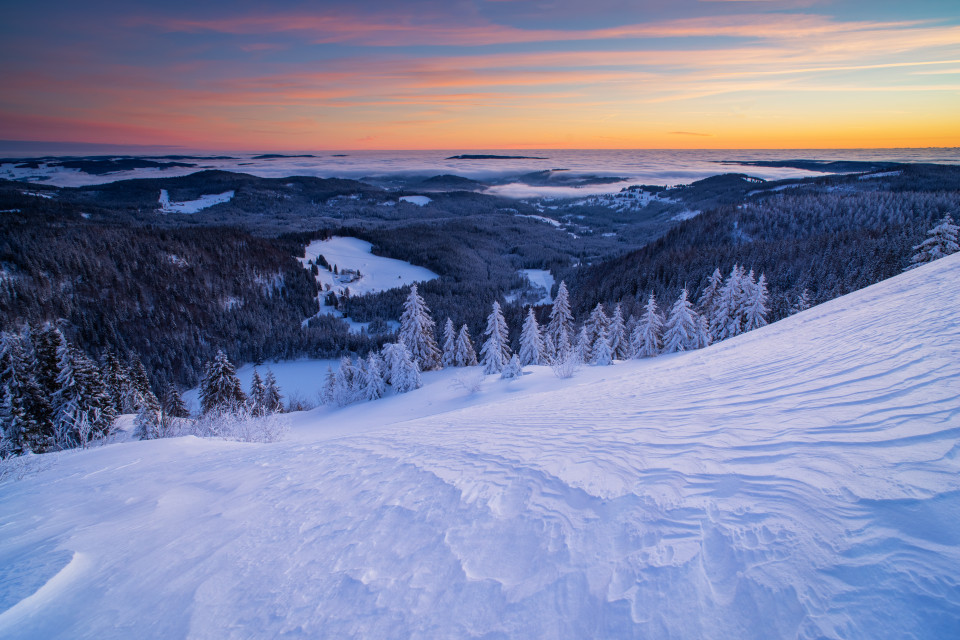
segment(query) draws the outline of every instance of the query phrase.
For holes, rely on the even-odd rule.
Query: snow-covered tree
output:
[[[557,354],[563,352],[566,347],[571,346],[571,342],[574,336],[573,320],[569,300],[569,294],[565,282],[561,281],[551,309],[550,320],[545,331],[549,338],[549,342],[552,346],[552,350],[547,354],[551,359]]]
[[[653,357],[659,354],[663,347],[662,339],[663,325],[663,319],[659,311],[654,295],[651,293],[646,304],[645,309],[640,321],[636,326],[631,336],[631,344],[633,358]]]
[[[584,324],[579,331],[573,351],[575,356],[580,363],[583,364],[589,363],[591,359],[591,349],[592,345],[588,330]]]
[[[522,329],[520,339],[519,360],[522,366],[533,365],[540,365],[545,363],[544,348],[544,344],[540,328],[532,308],[529,309]]]
[[[698,305],[700,314],[706,318],[713,318],[723,282],[723,276],[718,266],[709,278],[706,286],[701,294]]]
[[[156,439],[161,437],[161,410],[159,402],[152,392],[148,392],[148,394],[143,397],[141,406],[134,421],[134,431],[133,436],[139,440]]]
[[[501,372],[501,378],[509,380],[517,379],[523,375],[521,362],[517,354],[513,354],[507,363],[503,368]]]
[[[789,313],[792,315],[806,310],[811,307],[811,300],[809,290],[804,288],[802,292],[798,295],[793,303],[790,307]]]
[[[748,304],[745,311],[745,322],[744,331],[750,331],[768,324],[766,318],[768,311],[767,303],[768,299],[768,293],[767,286],[764,274],[761,274],[755,285],[751,287],[751,299]]]
[[[593,342],[590,348],[590,359],[591,364],[599,366],[605,366],[613,364],[613,357],[606,325],[598,324]]]
[[[456,367],[456,347],[457,335],[452,321],[448,316],[444,326],[444,338],[442,354],[442,367]]]
[[[14,334],[3,334],[0,338],[0,433],[3,443],[0,447],[0,458],[30,452],[40,453],[49,450],[53,443],[53,421],[52,408],[35,377],[35,364],[25,348],[24,339]]]
[[[421,387],[422,382],[419,368],[411,356],[409,351],[403,342],[386,344],[383,349],[383,356],[386,368],[389,372],[390,384],[397,393],[405,393]]]
[[[222,350],[218,350],[214,359],[206,363],[200,387],[201,412],[205,414],[211,412],[234,412],[244,405],[246,400],[234,367]]]
[[[672,308],[669,317],[664,326],[664,352],[668,353],[698,349],[707,346],[708,340],[704,330],[704,324],[688,299],[688,290],[683,289],[678,299]]]
[[[376,353],[372,352],[367,357],[363,371],[360,388],[360,399],[366,401],[370,401],[382,398],[386,391],[386,384],[383,377],[381,360]]]
[[[336,382],[336,374],[332,369],[332,367],[328,366],[319,393],[321,404],[333,404],[333,399],[334,389]]]
[[[485,373],[500,373],[509,360],[511,355],[507,325],[498,301],[493,301],[492,310],[487,319],[487,327],[485,333],[487,338],[481,348],[482,360]]]
[[[464,324],[458,332],[455,348],[454,366],[461,367],[474,366],[478,364],[477,356],[466,325]]]
[[[910,270],[938,259],[960,251],[960,244],[958,244],[958,227],[954,222],[949,212],[941,219],[939,223],[927,232],[927,239],[912,248],[917,251],[911,259],[911,263],[905,270]]]
[[[277,384],[276,378],[272,371],[268,367],[264,382],[263,403],[264,411],[268,414],[278,413],[283,411],[283,397]]]
[[[744,268],[735,264],[731,272],[720,291],[719,298],[715,306],[713,315],[709,321],[711,341],[715,342],[727,339],[742,333],[746,299],[746,289],[749,285]]]
[[[403,342],[421,371],[429,371],[441,368],[441,351],[437,345],[434,333],[435,324],[430,315],[430,311],[414,283],[404,304],[404,310],[400,319],[399,341]]]
[[[602,333],[606,341],[609,336],[609,329],[610,321],[605,312],[601,303],[598,303],[589,316],[583,327],[586,331],[589,348],[586,353],[585,363],[593,363],[594,359],[592,350],[594,345],[597,341],[599,335]]]
[[[59,387],[57,380],[60,374],[59,363],[59,354],[61,346],[65,343],[65,338],[59,329],[52,325],[47,325],[32,333],[31,337],[34,347],[34,356],[36,364],[36,379],[46,397],[52,399]]]
[[[125,412],[131,412],[139,410],[143,405],[148,394],[152,394],[152,392],[146,370],[140,359],[134,354],[130,354],[128,360],[126,385],[123,402],[123,407]]]
[[[621,303],[617,303],[610,321],[609,330],[609,340],[610,350],[613,358],[621,360],[629,358],[630,348],[629,339],[624,320]]]
[[[340,359],[340,363],[335,377],[335,381],[333,390],[332,403],[340,407],[348,405],[355,401],[355,379],[358,373],[350,359],[345,356]]]
[[[262,416],[266,414],[264,403],[264,399],[265,387],[263,381],[255,367],[251,382],[250,390],[248,396],[251,414],[255,416]]]
[[[102,359],[101,370],[104,382],[107,388],[109,393],[114,400],[114,408],[117,413],[123,413],[124,409],[124,398],[127,390],[130,385],[129,374],[127,370],[121,363],[116,353],[111,349],[106,352]]]
[[[59,388],[54,397],[55,437],[57,445],[64,448],[79,446],[84,447],[92,440],[108,435],[116,416],[113,399],[109,395],[99,370],[93,361],[82,352],[64,341],[59,348],[59,365],[60,373],[57,379]]]
[[[189,413],[179,391],[172,385],[168,385],[163,397],[162,407],[163,413],[167,416],[175,418],[184,418],[189,417]]]

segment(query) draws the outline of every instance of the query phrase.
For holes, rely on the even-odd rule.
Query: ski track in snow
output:
[[[522,382],[458,410],[381,425],[362,423],[367,405],[305,415],[292,440],[266,446],[183,438],[66,452],[52,469],[0,487],[0,584],[17,575],[39,574],[3,601],[4,637],[376,638],[501,637],[736,638],[954,638],[960,625],[960,336],[960,260],[959,254],[705,350],[584,370],[573,381],[556,381],[553,391],[525,395]],[[388,415],[390,403],[430,394],[429,388],[382,401],[376,416]],[[75,559],[60,570],[41,561],[52,556]]]

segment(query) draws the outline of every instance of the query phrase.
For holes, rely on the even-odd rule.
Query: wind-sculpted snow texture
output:
[[[488,638],[947,638],[960,630],[960,307],[960,256],[953,256],[704,350],[585,369],[572,380],[551,380],[555,392],[524,392],[529,380],[490,383],[459,409],[376,428],[361,419],[379,403],[323,413],[325,422],[301,426],[289,442],[261,446],[187,439],[126,444],[64,454],[54,467],[0,487],[0,637],[389,638],[483,637]],[[334,438],[322,434],[339,416],[356,421],[358,433]],[[382,401],[376,415],[388,415],[389,403],[431,398],[429,387]]]

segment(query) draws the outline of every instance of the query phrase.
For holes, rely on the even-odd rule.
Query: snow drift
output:
[[[0,489],[0,636],[13,638],[142,637],[435,638],[439,637],[944,638],[960,629],[960,317],[960,255],[953,256],[704,350],[584,370],[573,381],[552,379],[541,369],[515,383],[491,382],[459,405],[433,401],[440,383],[380,402],[304,414],[290,441],[266,445],[183,439],[132,443],[65,453],[50,467]],[[398,409],[418,401],[421,418]]]

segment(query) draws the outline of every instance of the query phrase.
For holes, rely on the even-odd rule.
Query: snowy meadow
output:
[[[959,460],[960,317],[951,301],[960,293],[960,257],[954,255],[706,349],[580,370],[573,379],[559,379],[543,366],[512,382],[488,375],[473,393],[453,383],[454,370],[424,374],[423,388],[375,402],[294,414],[290,438],[274,444],[248,444],[190,437],[126,443],[64,453],[0,488],[0,635],[12,638],[131,637],[661,637],[706,638],[950,637],[960,623]]]

